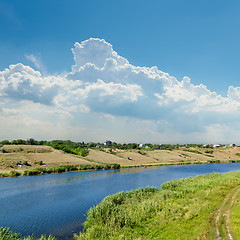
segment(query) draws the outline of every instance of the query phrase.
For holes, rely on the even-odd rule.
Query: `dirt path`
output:
[[[226,239],[233,240],[229,227],[229,213],[232,206],[236,198],[236,197],[240,190],[240,186],[236,186],[235,188],[231,189],[227,195],[225,197],[215,214],[215,225],[214,229],[215,235],[215,239],[218,240],[225,239],[221,236],[224,235],[226,236]]]

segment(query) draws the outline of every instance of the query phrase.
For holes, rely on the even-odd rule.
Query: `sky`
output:
[[[240,144],[240,66],[240,2],[236,0],[227,1],[217,0],[152,0],[148,1],[136,0],[87,0],[50,0],[0,0],[0,140],[26,139],[33,138],[37,140],[69,139],[73,141],[102,142],[109,139],[116,142],[159,143],[183,144],[188,143],[233,143]]]

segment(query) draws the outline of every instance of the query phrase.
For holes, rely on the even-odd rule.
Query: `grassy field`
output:
[[[86,157],[77,155],[64,153],[62,150],[56,150],[49,146],[39,145],[3,145],[0,149],[0,176],[10,176],[23,175],[23,172],[41,168],[46,170],[41,172],[59,172],[57,171],[49,171],[46,169],[51,169],[62,166],[79,166],[74,168],[75,170],[98,169],[102,169],[107,165],[117,164],[123,167],[148,166],[165,165],[196,164],[218,162],[240,161],[240,148],[238,147],[221,148],[217,149],[195,148],[182,148],[171,150],[161,150],[139,149],[126,150],[106,148],[98,149],[88,149],[89,153]],[[19,173],[8,174],[13,171],[17,171]],[[104,166],[99,168],[97,165]],[[2,173],[7,173],[8,175],[4,174]]]
[[[218,174],[214,173],[202,176],[191,178],[170,181],[162,185],[161,189],[148,187],[128,192],[123,192],[107,197],[97,206],[89,210],[86,221],[84,224],[85,231],[79,235],[74,236],[77,240],[84,239],[170,239],[174,240],[179,239],[239,239],[240,219],[240,209],[239,205],[240,197],[240,171],[223,174]]]

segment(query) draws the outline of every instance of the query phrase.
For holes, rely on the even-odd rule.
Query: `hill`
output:
[[[136,149],[125,149],[99,148],[88,148],[88,155],[84,157],[76,154],[70,154],[53,148],[49,146],[41,145],[3,145],[0,149],[0,173],[15,171],[23,172],[25,170],[32,170],[40,167],[44,169],[62,166],[87,166],[82,169],[98,169],[109,168],[110,165],[114,164],[123,167],[148,166],[165,165],[194,164],[225,162],[240,162],[240,147],[225,147],[213,149],[187,147],[181,147],[177,149],[169,150]],[[71,168],[70,170],[79,170],[77,169]]]

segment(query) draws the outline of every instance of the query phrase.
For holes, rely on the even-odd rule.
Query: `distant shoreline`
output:
[[[45,145],[3,145],[0,149],[0,177],[11,177],[37,175],[53,173],[57,173],[77,171],[94,170],[102,170],[126,168],[140,167],[171,166],[197,164],[222,163],[233,162],[240,162],[240,148],[238,147],[219,148],[215,149],[197,148],[181,148],[170,150],[133,149],[129,149],[95,148],[87,148],[85,151],[87,152],[87,156],[82,156],[64,152]]]

